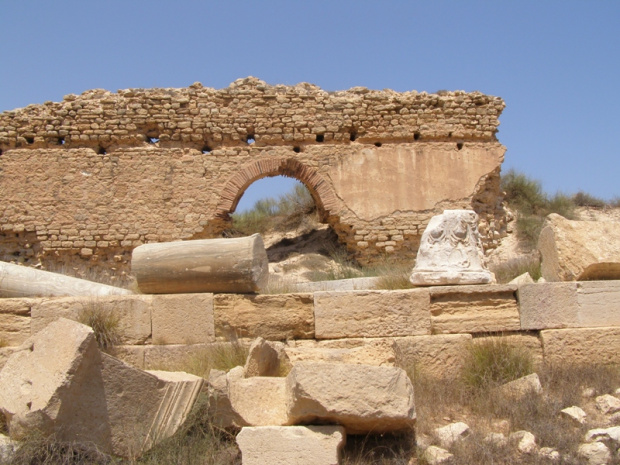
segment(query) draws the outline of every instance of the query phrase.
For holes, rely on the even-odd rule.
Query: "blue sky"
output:
[[[197,81],[208,87],[221,88],[240,77],[255,76],[271,84],[311,82],[327,90],[343,90],[354,86],[401,91],[476,90],[504,98],[506,104],[497,138],[508,148],[503,169],[515,168],[541,181],[546,191],[572,193],[582,190],[607,199],[620,195],[620,142],[615,139],[620,130],[620,1],[527,0],[513,1],[340,1],[336,0],[218,1],[62,1],[0,0],[0,112],[97,88],[114,90],[135,87],[185,87]],[[272,181],[251,186],[239,207],[252,204],[258,195],[276,195],[282,186]]]

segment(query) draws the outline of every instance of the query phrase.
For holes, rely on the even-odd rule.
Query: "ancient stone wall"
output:
[[[65,97],[63,102],[48,102],[0,114],[0,259],[30,263],[97,261],[122,272],[127,270],[131,250],[144,242],[216,237],[229,226],[230,216],[247,187],[261,177],[284,175],[298,179],[310,189],[323,221],[331,225],[347,248],[362,261],[397,252],[415,253],[423,229],[432,216],[447,208],[474,208],[480,215],[485,245],[492,248],[506,227],[498,200],[499,172],[505,149],[495,138],[504,101],[477,92],[403,93],[356,88],[340,92],[327,92],[309,84],[271,86],[253,77],[233,82],[228,88],[217,90],[196,84],[184,89],[135,89],[110,92],[99,89]]]

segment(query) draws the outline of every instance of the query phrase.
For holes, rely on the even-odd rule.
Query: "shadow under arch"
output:
[[[230,213],[234,212],[240,199],[247,188],[254,182],[265,177],[282,176],[293,178],[303,183],[308,189],[314,201],[318,211],[320,221],[326,224],[337,208],[337,197],[331,185],[314,169],[305,165],[294,159],[286,158],[259,160],[242,166],[240,170],[228,180],[222,191],[220,201],[216,208],[215,217],[221,221],[228,222],[230,218]]]

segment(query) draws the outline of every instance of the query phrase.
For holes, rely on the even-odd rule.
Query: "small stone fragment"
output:
[[[516,399],[520,399],[528,395],[542,393],[542,387],[538,375],[534,373],[506,383],[498,388],[506,396]]]
[[[598,396],[595,400],[597,408],[604,414],[611,414],[620,411],[620,399],[617,398],[608,394]]]
[[[5,464],[11,463],[12,458],[14,453],[18,446],[17,442],[12,440],[8,437],[0,433],[0,463]]]
[[[455,422],[440,428],[435,429],[435,433],[442,446],[447,448],[451,447],[454,443],[463,439],[470,434],[470,429],[468,425],[463,422]]]
[[[587,416],[586,412],[578,406],[573,406],[563,409],[561,412],[565,418],[568,418],[580,424],[584,424]]]
[[[594,388],[590,387],[587,387],[582,389],[581,396],[585,398],[591,398],[595,396],[596,396],[596,391]]]
[[[509,439],[517,444],[517,448],[519,452],[528,454],[536,451],[537,447],[535,436],[531,433],[527,431],[522,430],[511,434]]]
[[[602,441],[610,441],[616,443],[620,446],[620,426],[614,427],[593,429],[588,431],[585,436],[585,442]]]
[[[453,454],[442,448],[432,445],[425,449],[423,456],[428,465],[433,465],[450,464],[453,458]]]
[[[502,433],[491,432],[483,439],[487,443],[492,444],[497,447],[502,447],[508,444],[508,438]]]
[[[548,447],[544,447],[539,450],[539,456],[540,456],[547,459],[552,462],[559,462],[561,457],[558,451],[552,448]]]
[[[581,444],[578,449],[578,455],[587,461],[587,465],[604,465],[608,464],[611,460],[611,453],[607,446],[600,442],[593,442],[591,443]]]

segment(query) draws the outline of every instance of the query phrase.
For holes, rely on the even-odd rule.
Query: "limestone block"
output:
[[[264,339],[259,337],[251,344],[244,368],[244,377],[263,376],[277,376],[279,369],[279,353],[272,347]]]
[[[585,460],[587,465],[605,465],[610,463],[612,457],[609,448],[604,444],[600,442],[594,442],[592,443],[585,443],[580,445],[578,449],[578,455]]]
[[[144,369],[154,370],[183,371],[188,362],[193,358],[199,358],[206,355],[209,350],[210,344],[194,344],[192,345],[147,345],[143,346],[144,360]]]
[[[302,339],[314,338],[313,294],[252,295],[216,294],[214,298],[214,309],[215,333],[218,338],[228,339],[232,336],[254,338],[259,336],[269,340],[284,340],[288,338]]]
[[[33,334],[40,331],[52,322],[60,318],[67,318],[78,322],[81,314],[99,311],[116,313],[119,317],[119,324],[120,342],[127,345],[144,344],[151,336],[151,296],[139,295],[129,295],[127,296],[79,297],[66,297],[42,299],[33,304],[31,312],[31,330]]]
[[[601,442],[605,441],[609,441],[620,445],[620,426],[614,426],[616,427],[602,428],[592,429],[587,431],[584,438],[586,442],[596,441]]]
[[[466,333],[512,331],[520,330],[520,322],[519,311],[516,299],[517,285],[489,285],[487,286],[443,286],[430,288],[431,306],[431,325],[433,334],[448,333]]]
[[[551,214],[547,216],[538,241],[538,246],[542,259],[541,268],[542,276],[548,281],[575,281],[620,279],[620,229],[617,222],[579,221],[568,220],[557,214]]]
[[[152,339],[155,344],[188,344],[207,343],[215,341],[215,333],[213,315],[213,294],[184,294],[164,295],[152,295]]]
[[[612,414],[616,412],[620,411],[620,399],[614,396],[608,394],[604,394],[595,398],[596,407],[604,414]]]
[[[513,432],[509,437],[509,440],[515,443],[519,452],[526,454],[532,453],[536,451],[538,447],[536,443],[536,439],[533,434],[524,430]]]
[[[450,464],[454,456],[446,450],[442,448],[432,445],[425,449],[423,456],[426,462],[430,465]]]
[[[150,346],[142,345],[120,345],[116,346],[113,346],[107,349],[106,352],[124,362],[136,368],[142,369],[146,369],[145,358],[146,348]]]
[[[546,283],[521,286],[518,291],[518,296],[520,307],[521,323],[522,329],[546,329],[570,327],[620,326],[620,281],[592,281],[590,282],[555,283]]]
[[[412,429],[416,418],[412,385],[404,370],[394,367],[382,367],[363,365],[301,362],[293,366],[286,379],[289,424],[295,424],[318,421],[335,423],[344,426],[349,434],[376,433]]]
[[[545,363],[565,366],[569,365],[612,364],[620,364],[620,327],[601,327],[599,328],[587,328],[544,330],[540,332],[544,355]]]
[[[394,340],[381,338],[374,339],[353,339],[313,341],[309,344],[297,343],[295,347],[285,346],[284,351],[291,365],[301,362],[316,362],[361,364],[379,366],[394,366],[396,359]]]
[[[340,452],[346,440],[346,433],[344,427],[328,425],[330,426],[293,426],[281,427],[275,426],[253,427],[246,427],[241,430],[236,439],[242,454],[242,465],[339,465]]]
[[[226,372],[220,370],[212,369],[209,374],[207,394],[208,396],[208,415],[215,426],[222,428],[238,427],[246,424],[233,409],[229,398],[228,381],[228,376]]]
[[[444,210],[443,214],[434,216],[430,221],[423,234],[417,256],[416,264],[410,278],[412,283],[418,285],[480,284],[486,284],[494,282],[494,275],[484,266],[483,251],[482,245],[478,231],[478,215],[472,210]]]
[[[314,308],[317,339],[327,339],[365,337],[383,337],[408,336],[430,334],[429,293],[427,289],[415,289],[396,291],[354,291],[332,292],[317,292],[314,296]]]
[[[403,367],[415,367],[416,371],[426,376],[438,378],[454,378],[460,376],[466,359],[467,349],[473,337],[469,334],[457,334],[453,335],[442,335],[395,338],[396,352],[396,365]]]
[[[1,347],[0,350],[0,370],[3,368],[11,354],[18,348],[16,347]]]
[[[286,379],[274,377],[252,377],[232,380],[228,378],[228,394],[232,408],[243,422],[240,426],[281,426],[290,424],[287,409]]]
[[[0,342],[4,345],[13,346],[17,346],[30,337],[30,308],[35,299],[3,298],[0,301]]]
[[[144,372],[98,350],[92,329],[67,319],[59,319],[25,342],[10,358],[0,374],[0,409],[6,417],[12,438],[26,437],[35,429],[45,435],[54,434],[57,439],[67,441],[91,442],[105,452],[128,457],[136,456],[175,432],[185,419],[194,403],[204,381],[200,378],[186,373]]]

